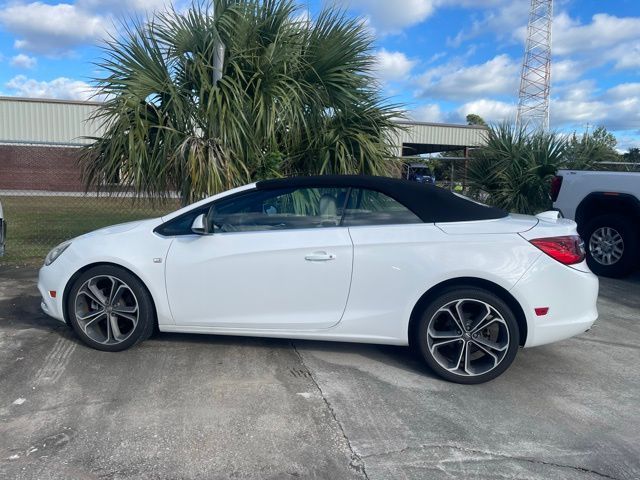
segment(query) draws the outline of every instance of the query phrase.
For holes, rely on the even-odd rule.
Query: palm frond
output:
[[[487,132],[486,145],[473,153],[474,160],[469,164],[468,179],[472,193],[491,204],[513,212],[533,214],[551,208],[551,202],[549,196],[550,180],[564,160],[567,143],[563,137],[553,132],[536,132],[531,134],[504,123],[498,125],[490,126]]]
[[[357,173],[390,174],[398,168],[393,153],[394,119],[401,116],[400,107],[382,100],[372,74],[372,40],[360,20],[347,18],[343,11],[328,7],[312,22],[295,20],[300,8],[291,0],[215,0],[211,3],[197,3],[184,13],[169,9],[144,22],[138,21],[122,25],[119,36],[108,40],[98,66],[106,75],[96,81],[99,93],[107,99],[94,116],[105,128],[105,134],[84,150],[81,160],[87,188],[117,181],[137,193],[161,198],[177,190],[185,203],[255,179],[288,174]]]

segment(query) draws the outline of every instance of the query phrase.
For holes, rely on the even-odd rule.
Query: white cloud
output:
[[[31,69],[35,67],[37,63],[37,59],[24,54],[19,54],[11,58],[10,64],[13,66],[18,68]]]
[[[405,28],[421,23],[432,14],[437,3],[440,3],[436,0],[402,0],[402,2],[398,2],[391,0],[334,0],[338,3],[345,7],[353,9],[369,19],[374,29],[379,32],[385,34],[401,32]]]
[[[439,0],[439,4],[443,6],[454,6],[470,8],[483,9],[496,7],[501,5],[507,3],[507,0]]]
[[[336,4],[351,9],[368,18],[375,30],[383,34],[398,34],[404,29],[423,22],[431,16],[438,9],[450,7],[468,8],[474,10],[489,10],[483,21],[475,21],[470,37],[479,33],[483,26],[497,27],[500,32],[510,32],[522,23],[526,24],[526,16],[529,6],[528,2],[507,0],[367,0],[332,0]],[[460,39],[468,33],[459,33]]]
[[[64,54],[77,45],[89,43],[94,43],[105,36],[110,27],[110,21],[102,16],[89,13],[78,9],[75,5],[62,3],[54,5],[46,4],[38,1],[26,4],[13,4],[0,11],[0,22],[6,30],[16,35],[15,47],[33,52],[57,55]]]
[[[104,12],[106,11],[115,12],[127,10],[132,10],[145,12],[150,12],[164,8],[171,5],[171,0],[79,0],[75,3],[82,9]]]
[[[395,81],[406,79],[417,62],[408,58],[404,53],[395,51],[388,51],[383,48],[376,53],[375,69],[380,79],[386,82]]]
[[[95,44],[107,37],[108,33],[112,32],[119,19],[133,13],[150,14],[155,11],[166,8],[173,3],[169,0],[79,0],[74,2],[50,4],[38,1],[28,3],[20,2],[10,3],[0,11],[0,25],[16,37],[14,46],[22,50],[55,56],[66,55],[78,46]],[[184,5],[184,1],[175,2],[177,9]]]
[[[551,115],[551,122],[553,126],[558,126],[565,125],[573,127],[581,128],[590,123],[592,125],[601,123],[606,117],[606,106],[603,102],[591,100],[558,99],[552,102]]]
[[[507,56],[503,54],[495,57],[485,63],[466,67],[455,67],[451,65],[445,65],[437,67],[426,72],[418,79],[418,96],[430,98],[441,98],[457,100],[471,99],[489,95],[517,95],[520,67]]]
[[[565,60],[552,61],[552,65],[551,69],[552,75],[552,83],[558,83],[574,81],[580,78],[586,70],[586,66],[581,62],[570,59],[563,59]]]
[[[528,19],[528,13],[531,2],[525,1],[511,1],[505,0],[485,1],[471,2],[473,1],[445,0],[450,4],[457,4],[461,6],[488,9],[482,18],[473,22],[470,28],[466,28],[460,31],[452,38],[448,38],[447,43],[453,47],[458,47],[463,43],[468,40],[489,32],[496,35],[500,39],[508,38],[513,40],[524,41],[526,34],[526,27]]]
[[[40,81],[29,78],[23,75],[18,75],[7,82],[6,86],[13,95],[24,97],[37,98],[45,98],[75,100],[90,100],[95,90],[87,83],[83,81],[75,80],[64,77],[60,77],[50,81]]]
[[[580,56],[587,60],[590,65],[596,67],[612,62],[616,69],[640,69],[640,43],[639,39],[640,25],[640,17],[620,17],[603,13],[594,14],[589,23],[583,23],[572,17],[564,10],[554,16],[553,31],[553,57]],[[470,39],[491,31],[499,40],[506,38],[524,44],[526,37],[526,26],[528,18],[529,1],[506,1],[499,0],[482,2],[470,2],[462,0],[440,0],[445,4],[488,9],[481,19],[476,21],[468,28],[461,30],[447,41],[449,46],[458,47]]]
[[[482,117],[485,121],[495,123],[505,121],[512,121],[515,119],[516,111],[516,105],[500,101],[483,98],[478,100],[472,101],[464,104],[455,111],[460,119],[464,119],[469,114],[476,114]]]
[[[562,85],[553,89],[551,93],[554,98],[558,98],[569,99],[573,101],[583,101],[592,97],[597,91],[597,85],[595,81],[590,79],[580,80],[580,81]]]
[[[561,91],[561,95],[551,101],[551,115],[552,125],[582,129],[587,125],[603,125],[612,130],[623,130],[640,129],[640,83],[627,83],[618,85],[598,94],[595,88],[589,88],[594,82],[582,82],[574,88],[570,88],[565,91]]]
[[[640,69],[640,41],[624,43],[613,48],[607,50],[604,54],[607,59],[613,61],[615,68],[620,70],[627,69]]]
[[[567,55],[572,53],[590,51],[616,46],[623,42],[638,39],[640,28],[640,17],[629,17],[623,18],[601,13],[594,15],[590,24],[582,24],[565,13],[561,13],[554,18],[554,53],[561,55]]]
[[[432,122],[444,122],[444,117],[440,107],[438,104],[426,104],[428,105],[423,105],[416,108],[409,113],[410,118],[415,121]]]
[[[607,90],[606,95],[607,98],[615,100],[621,100],[630,98],[635,97],[640,97],[640,83],[627,83],[619,84]]]

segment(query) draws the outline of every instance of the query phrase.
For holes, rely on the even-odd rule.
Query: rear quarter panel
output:
[[[447,280],[465,277],[475,277],[494,283],[510,291],[542,253],[517,234],[449,235],[432,223],[416,225],[353,227],[349,229],[354,245],[354,264],[352,284],[346,311],[342,321],[337,327],[344,336],[366,332],[374,337],[387,339],[389,343],[408,344],[408,325],[413,308],[424,293],[433,287]]]

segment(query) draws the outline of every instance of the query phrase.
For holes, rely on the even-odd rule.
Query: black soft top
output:
[[[389,196],[401,203],[411,210],[425,223],[485,220],[503,218],[508,215],[506,211],[500,209],[479,204],[436,186],[418,183],[402,179],[373,176],[347,175],[325,175],[315,176],[295,177],[260,181],[255,185],[258,190],[311,187],[322,188],[361,188],[374,190]]]

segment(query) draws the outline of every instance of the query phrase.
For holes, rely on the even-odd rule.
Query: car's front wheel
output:
[[[129,272],[116,266],[104,265],[89,269],[76,279],[67,297],[67,311],[71,325],[80,338],[88,345],[99,350],[116,352],[126,349],[150,337],[154,328],[154,311],[151,297],[141,281]]]
[[[513,361],[519,347],[519,328],[514,314],[507,304],[498,296],[490,292],[479,288],[453,288],[439,295],[425,308],[419,321],[417,337],[421,353],[425,361],[437,375],[449,381],[466,384],[478,384],[494,379],[505,371]]]

